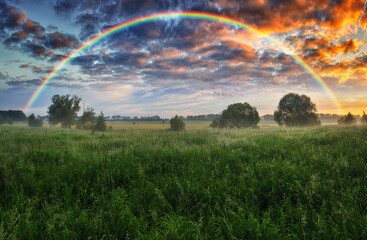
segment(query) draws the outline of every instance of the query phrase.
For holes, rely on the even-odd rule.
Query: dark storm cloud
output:
[[[32,21],[31,19],[27,19],[23,24],[22,28],[24,32],[28,33],[29,34],[42,34],[45,30],[46,29],[37,22]]]
[[[64,14],[69,14],[75,10],[76,10],[77,6],[78,8],[82,2],[83,1],[65,0],[56,0],[55,4],[54,5],[54,9],[57,13]]]
[[[94,68],[95,62],[95,61],[99,61],[100,59],[99,55],[82,55],[84,56],[79,56],[72,59],[71,64],[73,65],[77,65],[81,66],[82,69],[89,69]]]
[[[46,38],[45,45],[48,47],[55,49],[63,48],[67,48],[75,46],[78,42],[77,38],[74,36],[70,34],[64,34],[59,32],[56,32],[52,33],[46,34]]]
[[[149,71],[142,71],[142,75],[143,73],[146,77],[145,78],[152,81],[161,80],[185,80],[189,79],[190,75],[188,73],[184,72],[179,72],[164,70],[156,70],[152,71],[148,70]]]
[[[21,86],[19,87],[26,86],[37,86],[43,81],[40,79],[34,79],[30,80],[14,80],[6,82],[7,85],[15,87]]]
[[[76,21],[75,23],[81,26],[80,38],[83,39],[85,39],[95,34],[99,31],[99,19],[96,15],[89,12],[85,12],[85,13],[80,14],[76,17]]]
[[[29,80],[12,80],[5,83],[10,86],[11,86],[13,91],[15,90],[19,90],[21,88],[39,86],[40,83],[41,85],[42,80],[40,79],[33,79]],[[61,88],[74,89],[78,89],[85,88],[85,86],[83,86],[80,84],[71,84],[56,82],[51,82],[47,85],[51,87]]]
[[[26,52],[31,52],[33,55],[38,56],[44,55],[46,52],[47,51],[45,47],[41,45],[36,44],[31,42],[26,43],[22,44],[22,49]]]
[[[168,0],[127,0],[113,1],[93,0],[95,1],[85,0],[78,1],[72,0],[57,0],[54,4],[54,9],[57,13],[62,14],[70,14],[76,11],[89,11],[93,10],[98,12],[100,16],[102,16],[105,21],[109,21],[117,16],[121,16],[136,15],[143,13],[172,10],[183,10],[181,9],[190,10],[202,10],[208,8],[208,4],[212,0],[174,0],[176,1]]]
[[[26,18],[26,14],[24,10],[8,5],[4,0],[0,0],[0,39],[6,47],[8,49],[21,51],[27,53],[36,58],[43,57],[48,57],[54,54],[53,49],[63,49],[73,47],[78,43],[78,39],[73,34],[66,34],[59,32],[47,33],[45,28],[37,22],[29,18]],[[59,53],[56,56],[51,58],[51,61],[58,59]],[[34,68],[34,72],[42,72],[35,68]]]
[[[50,57],[49,61],[52,62],[56,62],[60,61],[66,57],[66,55],[58,54],[54,54]]]
[[[140,66],[146,63],[150,56],[148,53],[141,53],[143,52],[136,53],[132,53],[128,52],[122,53],[118,52],[114,52],[107,55],[103,56],[103,60],[106,65],[110,66],[114,66],[119,65],[135,67],[136,66]]]
[[[25,11],[21,10],[17,10],[16,8],[12,7],[8,7],[8,8],[3,10],[3,14],[6,14],[7,17],[5,18],[4,25],[9,28],[14,28],[20,26],[23,20],[25,19],[26,15]]]
[[[25,39],[27,37],[27,33],[26,33],[23,31],[17,31],[19,32],[15,32],[11,34],[11,36],[6,39],[5,39],[4,43],[7,45],[15,43],[18,43]]]
[[[216,46],[216,51],[207,57],[216,61],[223,61],[236,60],[240,62],[253,62],[255,59],[255,55],[251,52],[241,49],[228,49],[224,47],[221,47],[217,48]]]

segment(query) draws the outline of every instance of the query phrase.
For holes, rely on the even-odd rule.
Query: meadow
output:
[[[112,123],[112,130],[104,133],[71,129],[49,128],[36,129],[20,125],[10,126],[0,126],[0,239],[367,239],[367,126],[325,126],[310,128],[284,128],[264,124],[258,129],[228,130],[213,130],[208,128],[209,122],[188,122],[184,132],[176,133],[169,130],[169,123]]]

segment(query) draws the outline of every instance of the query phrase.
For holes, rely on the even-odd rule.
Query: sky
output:
[[[367,52],[366,37],[367,23],[366,2],[362,0],[153,0],[0,0],[0,110],[23,109],[31,95],[51,70],[73,50],[95,35],[112,26],[139,16],[165,11],[199,11],[219,14],[236,19],[252,26],[286,46],[288,52],[262,37],[246,30],[220,22],[180,18],[162,19],[121,30],[81,52],[52,79],[25,114],[46,115],[53,95],[76,95],[82,98],[82,106],[92,107],[98,112],[102,110],[106,115],[143,116],[157,115],[164,117],[219,113],[231,103],[246,102],[256,107],[260,115],[273,113],[283,95],[292,92],[308,95],[315,104],[318,112],[344,114],[348,112],[360,114],[367,109]],[[289,55],[289,51],[300,57],[327,85],[340,103],[341,109],[337,108],[332,100],[311,74],[302,65]]]

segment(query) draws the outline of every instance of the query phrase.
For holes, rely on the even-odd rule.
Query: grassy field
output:
[[[349,127],[327,126],[312,128],[283,128],[265,125],[258,129],[232,130],[210,130],[207,122],[187,123],[187,131],[179,133],[170,132],[168,123],[138,123],[113,124],[113,130],[104,134],[87,131],[53,128],[33,129],[22,126],[0,126],[0,239],[367,239],[367,127],[359,126]]]

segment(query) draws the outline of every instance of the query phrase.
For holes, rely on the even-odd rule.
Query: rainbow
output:
[[[61,61],[55,67],[42,81],[35,91],[34,91],[24,107],[24,111],[27,111],[41,94],[45,87],[50,81],[64,66],[85,49],[97,43],[102,39],[122,30],[139,24],[146,23],[158,20],[176,18],[196,19],[214,21],[223,23],[247,30],[273,43],[289,55],[301,65],[316,81],[322,88],[341,113],[342,111],[341,106],[334,94],[324,81],[318,75],[302,58],[294,53],[277,40],[271,37],[265,33],[250,25],[230,17],[212,13],[193,11],[170,11],[166,12],[162,12],[150,14],[134,18],[120,23],[109,28],[94,36],[79,46],[71,52]]]

